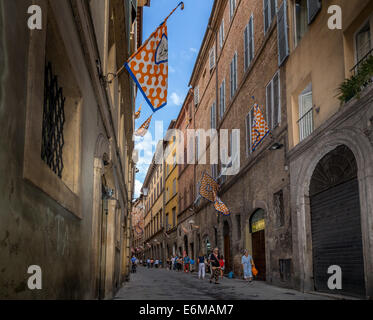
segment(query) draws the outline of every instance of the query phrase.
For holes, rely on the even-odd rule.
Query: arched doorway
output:
[[[224,250],[225,268],[225,272],[230,272],[231,270],[231,262],[230,264],[231,258],[231,248],[230,233],[230,229],[229,225],[227,221],[225,221],[223,227],[224,246]]]
[[[259,280],[266,280],[266,268],[265,245],[265,211],[262,209],[257,209],[252,215],[250,219],[250,230],[252,237],[252,256],[256,267],[259,272],[257,278]]]
[[[350,149],[343,145],[330,152],[320,160],[313,173],[310,186],[311,227],[312,239],[312,249],[314,284],[316,290],[333,293],[328,287],[328,268],[333,265],[341,266],[342,272],[342,289],[338,293],[365,296],[365,281],[361,225],[359,189],[357,175],[357,165],[354,155]]]

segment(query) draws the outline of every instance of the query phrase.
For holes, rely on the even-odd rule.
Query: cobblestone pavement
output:
[[[325,300],[330,298],[313,294],[304,294],[294,290],[281,288],[269,285],[261,281],[254,281],[251,285],[240,279],[229,279],[225,277],[220,282],[220,284],[210,284],[208,274],[204,280],[200,280],[196,273],[189,274],[163,269],[148,269],[142,266],[137,268],[137,273],[131,274],[130,281],[125,284],[119,291],[114,299],[119,300],[226,300],[319,300]]]

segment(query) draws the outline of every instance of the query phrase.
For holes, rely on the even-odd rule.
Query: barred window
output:
[[[58,80],[57,76],[53,74],[52,66],[50,62],[47,62],[45,68],[44,91],[43,127],[42,128],[42,142],[41,157],[46,164],[57,174],[59,178],[62,178],[62,172],[64,167],[62,154],[65,141],[64,140],[64,135],[65,113],[64,109],[65,103],[65,98],[63,94],[63,89],[58,84]]]

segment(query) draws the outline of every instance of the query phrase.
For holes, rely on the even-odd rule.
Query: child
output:
[[[225,266],[225,261],[223,255],[221,255],[219,259],[219,263],[221,268],[220,270],[221,274],[221,279],[223,279],[224,272]]]

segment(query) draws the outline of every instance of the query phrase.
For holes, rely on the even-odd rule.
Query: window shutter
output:
[[[226,103],[225,98],[225,94],[226,90],[225,79],[223,81],[223,90],[222,88],[223,94],[222,92],[223,96],[223,114],[224,116]]]
[[[234,94],[237,88],[237,51],[234,56]]]
[[[276,7],[277,1],[275,0],[270,0],[271,12],[270,10],[271,14],[271,22],[272,22],[274,17],[276,14]]]
[[[249,22],[249,52],[250,56],[249,57],[249,62],[250,64],[254,57],[254,33],[253,16],[252,16]]]
[[[280,86],[279,73],[277,73],[274,78],[273,81],[273,107],[273,128],[274,128],[280,123],[281,111],[280,92]]]
[[[199,89],[197,86],[194,90],[194,102],[195,106],[197,106],[199,102]]]
[[[267,121],[269,129],[272,130],[273,127],[272,126],[273,120],[272,122],[273,116],[273,105],[272,84],[272,80],[268,85],[266,89],[266,96],[267,104],[266,109],[267,117]]]
[[[319,0],[307,0],[308,16],[308,24],[311,24],[321,9],[321,1]]]
[[[215,66],[215,48],[212,48],[210,51],[210,70],[214,68],[213,67]]]
[[[244,67],[245,71],[247,70],[249,63],[249,56],[248,58],[249,52],[249,37],[248,24],[245,28],[244,33]]]
[[[279,66],[281,66],[289,54],[288,37],[287,13],[287,2],[288,1],[284,0],[283,4],[282,4],[277,13],[278,29],[278,54]]]
[[[232,59],[230,66],[230,95],[232,99],[234,93],[233,88],[233,80],[234,82],[233,78],[234,74],[233,76],[233,63],[234,63]]]
[[[268,29],[269,25],[269,0],[263,0],[263,9],[264,25],[264,32],[266,33]]]

